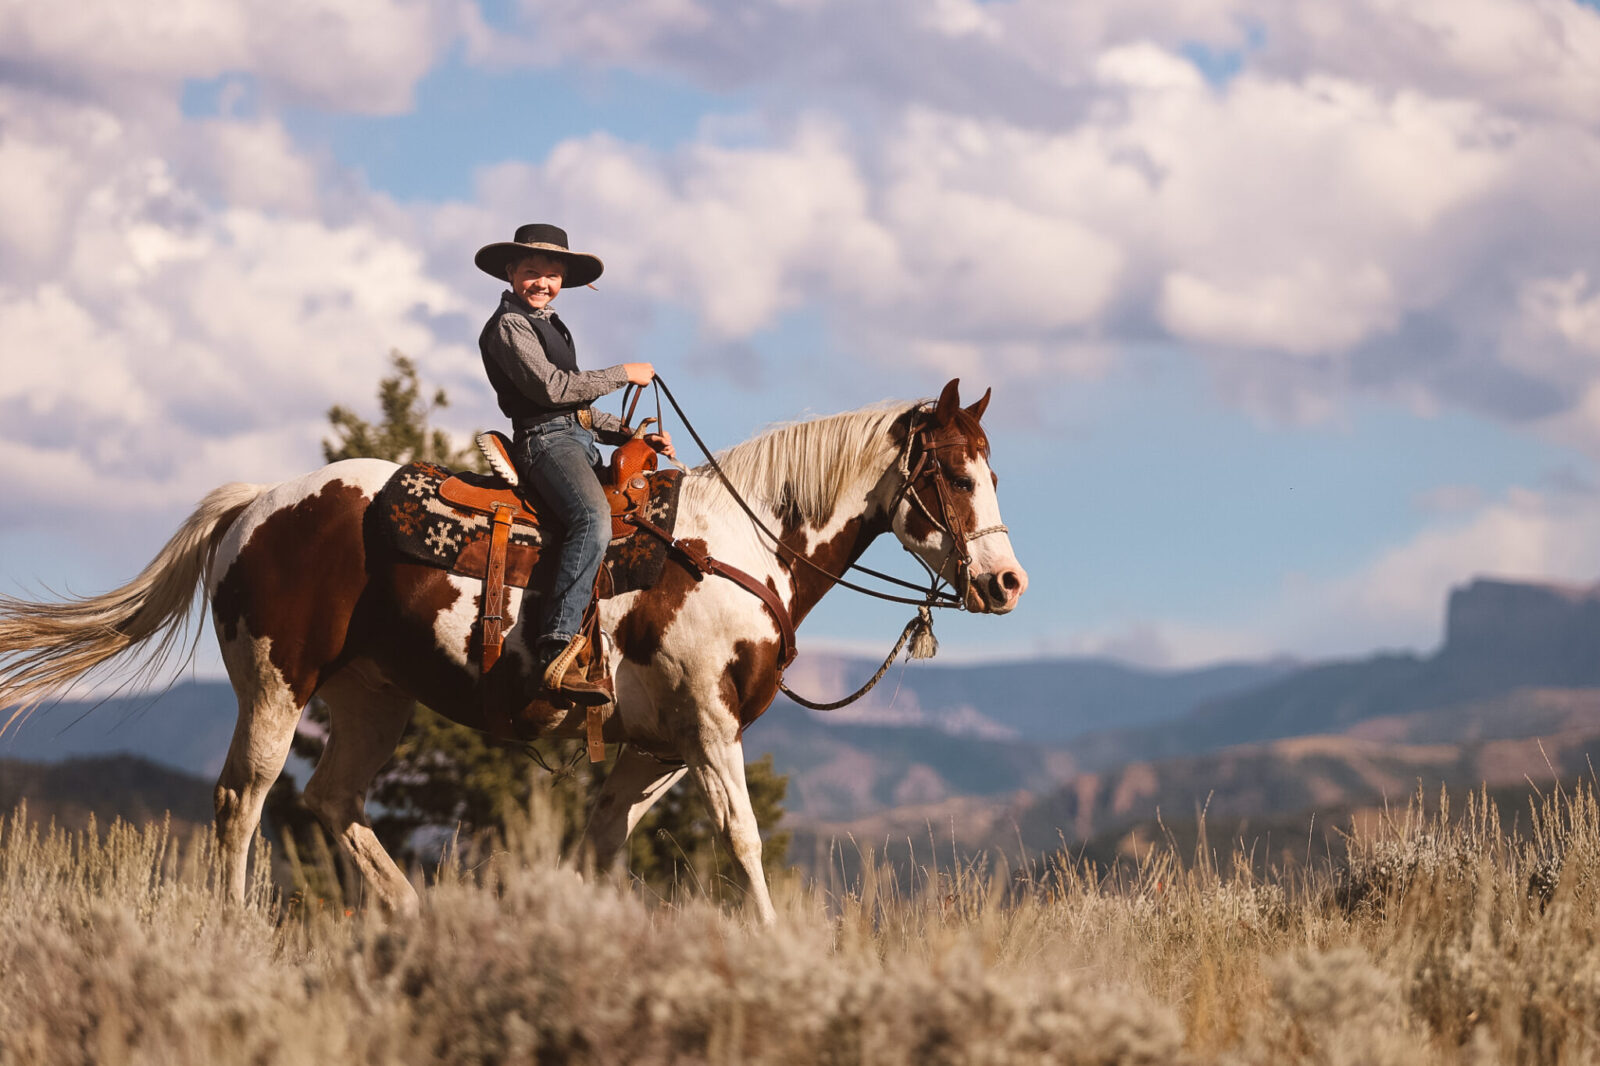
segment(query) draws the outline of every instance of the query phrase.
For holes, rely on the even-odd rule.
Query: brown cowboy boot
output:
[[[586,675],[587,660],[582,654],[588,650],[588,638],[581,632],[564,645],[552,641],[544,647],[538,661],[541,667],[540,674],[544,688],[551,693],[585,706],[596,706],[611,702],[614,698],[608,678],[598,682],[590,680]]]

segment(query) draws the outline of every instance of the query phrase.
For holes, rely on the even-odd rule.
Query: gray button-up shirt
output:
[[[508,312],[500,316],[496,329],[484,338],[484,351],[509,378],[517,390],[537,403],[552,409],[587,404],[626,385],[627,373],[622,365],[591,371],[562,369],[551,362],[538,335],[526,317],[554,317],[548,309],[532,310],[523,300],[507,290],[502,297],[502,308]],[[626,430],[619,416],[598,409],[593,412],[596,433],[607,443]]]

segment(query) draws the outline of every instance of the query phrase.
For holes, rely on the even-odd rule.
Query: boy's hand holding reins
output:
[[[653,364],[645,362],[623,364],[629,383],[643,388],[651,384],[655,376]],[[663,431],[644,435],[644,439],[653,449],[675,460],[675,452],[669,433]]]
[[[675,452],[669,432],[664,431],[655,433],[647,433],[643,439],[657,451],[672,459],[676,458]]]

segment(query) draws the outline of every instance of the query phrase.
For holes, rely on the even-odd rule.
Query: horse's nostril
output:
[[[1021,586],[1021,581],[1018,572],[1013,570],[1008,570],[999,575],[999,582],[1001,587],[1008,592],[1018,590]]]

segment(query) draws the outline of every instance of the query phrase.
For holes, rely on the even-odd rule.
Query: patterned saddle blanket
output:
[[[400,468],[380,491],[373,505],[385,539],[403,559],[482,580],[488,568],[491,519],[487,514],[456,505],[439,495],[440,486],[453,476],[474,486],[506,488],[504,482],[493,476],[454,472],[432,463],[418,462]],[[601,596],[616,595],[651,587],[660,577],[669,548],[658,536],[635,528],[610,540],[600,583]],[[506,556],[505,583],[520,588],[538,587],[543,576],[539,563],[545,548],[557,534],[519,520],[512,524]],[[675,525],[683,472],[667,469],[648,475],[648,495],[637,512],[669,534]],[[536,512],[539,508],[538,500],[524,498],[523,503]]]

